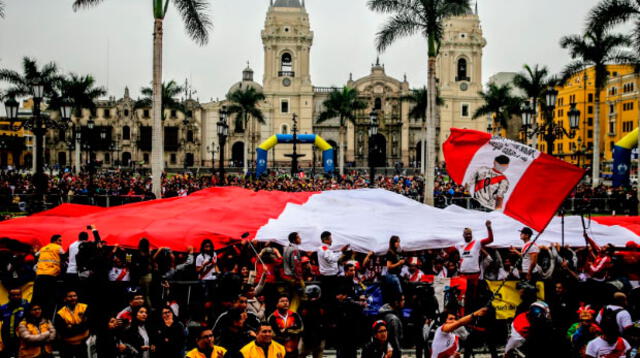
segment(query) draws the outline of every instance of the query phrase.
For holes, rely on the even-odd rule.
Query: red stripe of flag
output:
[[[482,132],[463,130],[465,129],[451,128],[451,133],[448,139],[443,144],[443,153],[447,167],[447,171],[452,179],[457,183],[461,183],[464,179],[465,173],[476,152],[492,138],[491,134]]]

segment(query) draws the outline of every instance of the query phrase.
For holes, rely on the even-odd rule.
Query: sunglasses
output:
[[[211,334],[209,335],[205,335],[200,337],[200,339],[207,339],[215,337]]]

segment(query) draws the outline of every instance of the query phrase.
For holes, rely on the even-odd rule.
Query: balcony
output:
[[[465,77],[457,76],[456,76],[455,80],[457,81],[455,82],[465,81],[470,82],[470,77],[464,76]]]
[[[278,77],[295,77],[295,72],[293,71],[279,71],[278,73]]]

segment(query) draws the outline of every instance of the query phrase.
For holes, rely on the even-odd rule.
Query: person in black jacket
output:
[[[182,357],[185,355],[184,351],[186,338],[185,329],[182,323],[178,321],[173,311],[169,306],[164,306],[161,311],[161,318],[158,327],[154,330],[155,344],[155,357],[160,358],[165,358]]]
[[[126,348],[125,344],[122,341],[123,329],[124,325],[121,320],[119,320],[115,317],[110,317],[107,324],[102,327],[98,327],[98,331],[96,345],[98,356],[102,358],[117,358],[121,357]]]
[[[340,286],[333,292],[336,292],[333,303],[328,310],[327,331],[333,339],[333,342],[336,348],[336,358],[356,358],[358,346],[357,341],[354,337],[354,333],[360,331],[363,318],[362,307],[348,298],[348,287]]]
[[[146,306],[135,307],[132,313],[132,320],[131,324],[123,336],[123,340],[126,345],[129,356],[136,358],[151,358],[151,352],[155,352],[155,346],[151,344],[156,341],[152,331],[149,326],[148,320],[149,312]]]
[[[393,349],[388,339],[387,323],[383,320],[378,320],[372,324],[372,338],[370,342],[366,344],[362,351],[361,358],[391,358],[393,354]]]

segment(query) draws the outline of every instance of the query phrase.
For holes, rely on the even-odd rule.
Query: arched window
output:
[[[456,81],[468,81],[469,79],[467,75],[467,60],[464,58],[460,58],[458,61],[457,70],[457,74]]]
[[[188,130],[187,133],[187,141],[189,142],[193,142],[194,140],[194,134],[193,130]]]
[[[124,126],[122,129],[122,139],[125,140],[130,140],[131,134],[130,127],[128,126]]]
[[[285,73],[291,73],[293,70],[292,56],[291,53],[286,52],[282,54],[281,59],[281,66],[280,70],[283,74],[282,74],[283,76],[287,75],[290,76],[290,74],[284,74]]]
[[[382,102],[381,98],[375,98],[374,105],[374,109],[377,110],[381,110],[382,106]]]

